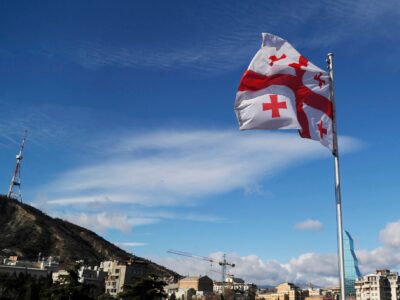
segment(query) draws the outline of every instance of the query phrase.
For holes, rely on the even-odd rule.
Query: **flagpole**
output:
[[[333,153],[334,157],[335,179],[336,210],[337,216],[337,227],[338,249],[338,260],[340,279],[340,283],[341,299],[345,300],[345,277],[343,247],[343,239],[342,216],[341,196],[340,183],[339,153],[337,131],[336,112],[334,92],[333,69],[333,54],[328,52],[327,57],[327,63],[330,81],[330,98],[332,102],[333,110],[332,126],[333,134]]]

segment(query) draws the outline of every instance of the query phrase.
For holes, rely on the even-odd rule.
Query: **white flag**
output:
[[[325,146],[332,150],[333,146],[332,121],[333,111],[332,103],[329,99],[329,77],[327,73],[310,62],[286,41],[271,34],[263,33],[263,46],[256,54],[241,79],[235,102],[235,109],[241,130],[256,129],[298,129],[302,137],[319,141]]]

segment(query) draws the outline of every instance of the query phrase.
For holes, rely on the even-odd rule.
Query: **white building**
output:
[[[388,278],[391,274],[389,270],[377,270],[375,274],[370,274],[362,277],[357,280],[355,284],[356,292],[356,300],[392,300],[392,294],[391,283]],[[395,295],[393,295],[393,300],[397,299],[398,289],[395,291]],[[391,276],[393,282],[394,280],[394,276]]]
[[[64,277],[65,278],[69,274],[67,270],[59,270],[57,271],[52,273],[52,279],[53,283],[59,282],[62,283]]]
[[[78,280],[79,282],[96,286],[100,288],[104,286],[104,281],[107,274],[107,273],[103,271],[100,267],[96,266],[93,267],[89,266],[81,266],[78,270]],[[69,275],[69,271],[65,270],[62,269],[52,273],[52,278],[53,282],[62,282],[65,277]]]
[[[377,272],[378,272],[384,276],[386,276],[389,281],[391,292],[391,300],[400,300],[400,278],[398,273],[396,272],[390,272],[390,270],[377,270]]]

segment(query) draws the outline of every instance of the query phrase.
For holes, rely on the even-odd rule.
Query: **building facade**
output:
[[[105,280],[105,292],[112,296],[117,296],[118,293],[122,292],[125,285],[131,285],[137,280],[148,275],[149,270],[147,262],[138,260],[133,260],[127,261],[128,262],[110,261],[106,261],[101,263],[100,268],[107,274]]]
[[[186,277],[180,280],[179,279],[178,285],[179,289],[186,290],[191,289],[191,288],[197,291],[201,291],[205,293],[212,293],[213,291],[213,280],[207,276],[202,276],[198,277]]]
[[[278,285],[276,288],[276,292],[273,292],[259,293],[256,298],[262,300],[304,300],[305,296],[306,296],[300,288],[292,283],[285,283]]]
[[[375,274],[370,274],[365,276],[358,279],[355,284],[356,294],[356,300],[392,300],[392,292],[389,279],[388,278],[386,272],[382,272],[382,270],[378,270]],[[388,270],[383,270],[390,272]]]
[[[361,274],[358,267],[358,261],[354,251],[354,245],[353,240],[350,234],[346,230],[345,232],[343,241],[344,255],[345,277],[345,285],[346,297],[354,296],[356,295],[355,284],[356,280],[361,277]]]
[[[385,270],[390,274],[387,274],[387,277],[389,281],[391,289],[391,300],[400,300],[400,278],[398,273],[396,272],[390,272],[389,270]]]

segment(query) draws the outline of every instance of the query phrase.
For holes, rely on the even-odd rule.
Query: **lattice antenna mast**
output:
[[[7,197],[18,200],[22,202],[21,189],[21,162],[23,158],[23,152],[27,135],[27,130],[25,130],[24,136],[21,143],[19,152],[16,156],[16,166],[14,170],[9,189]]]

